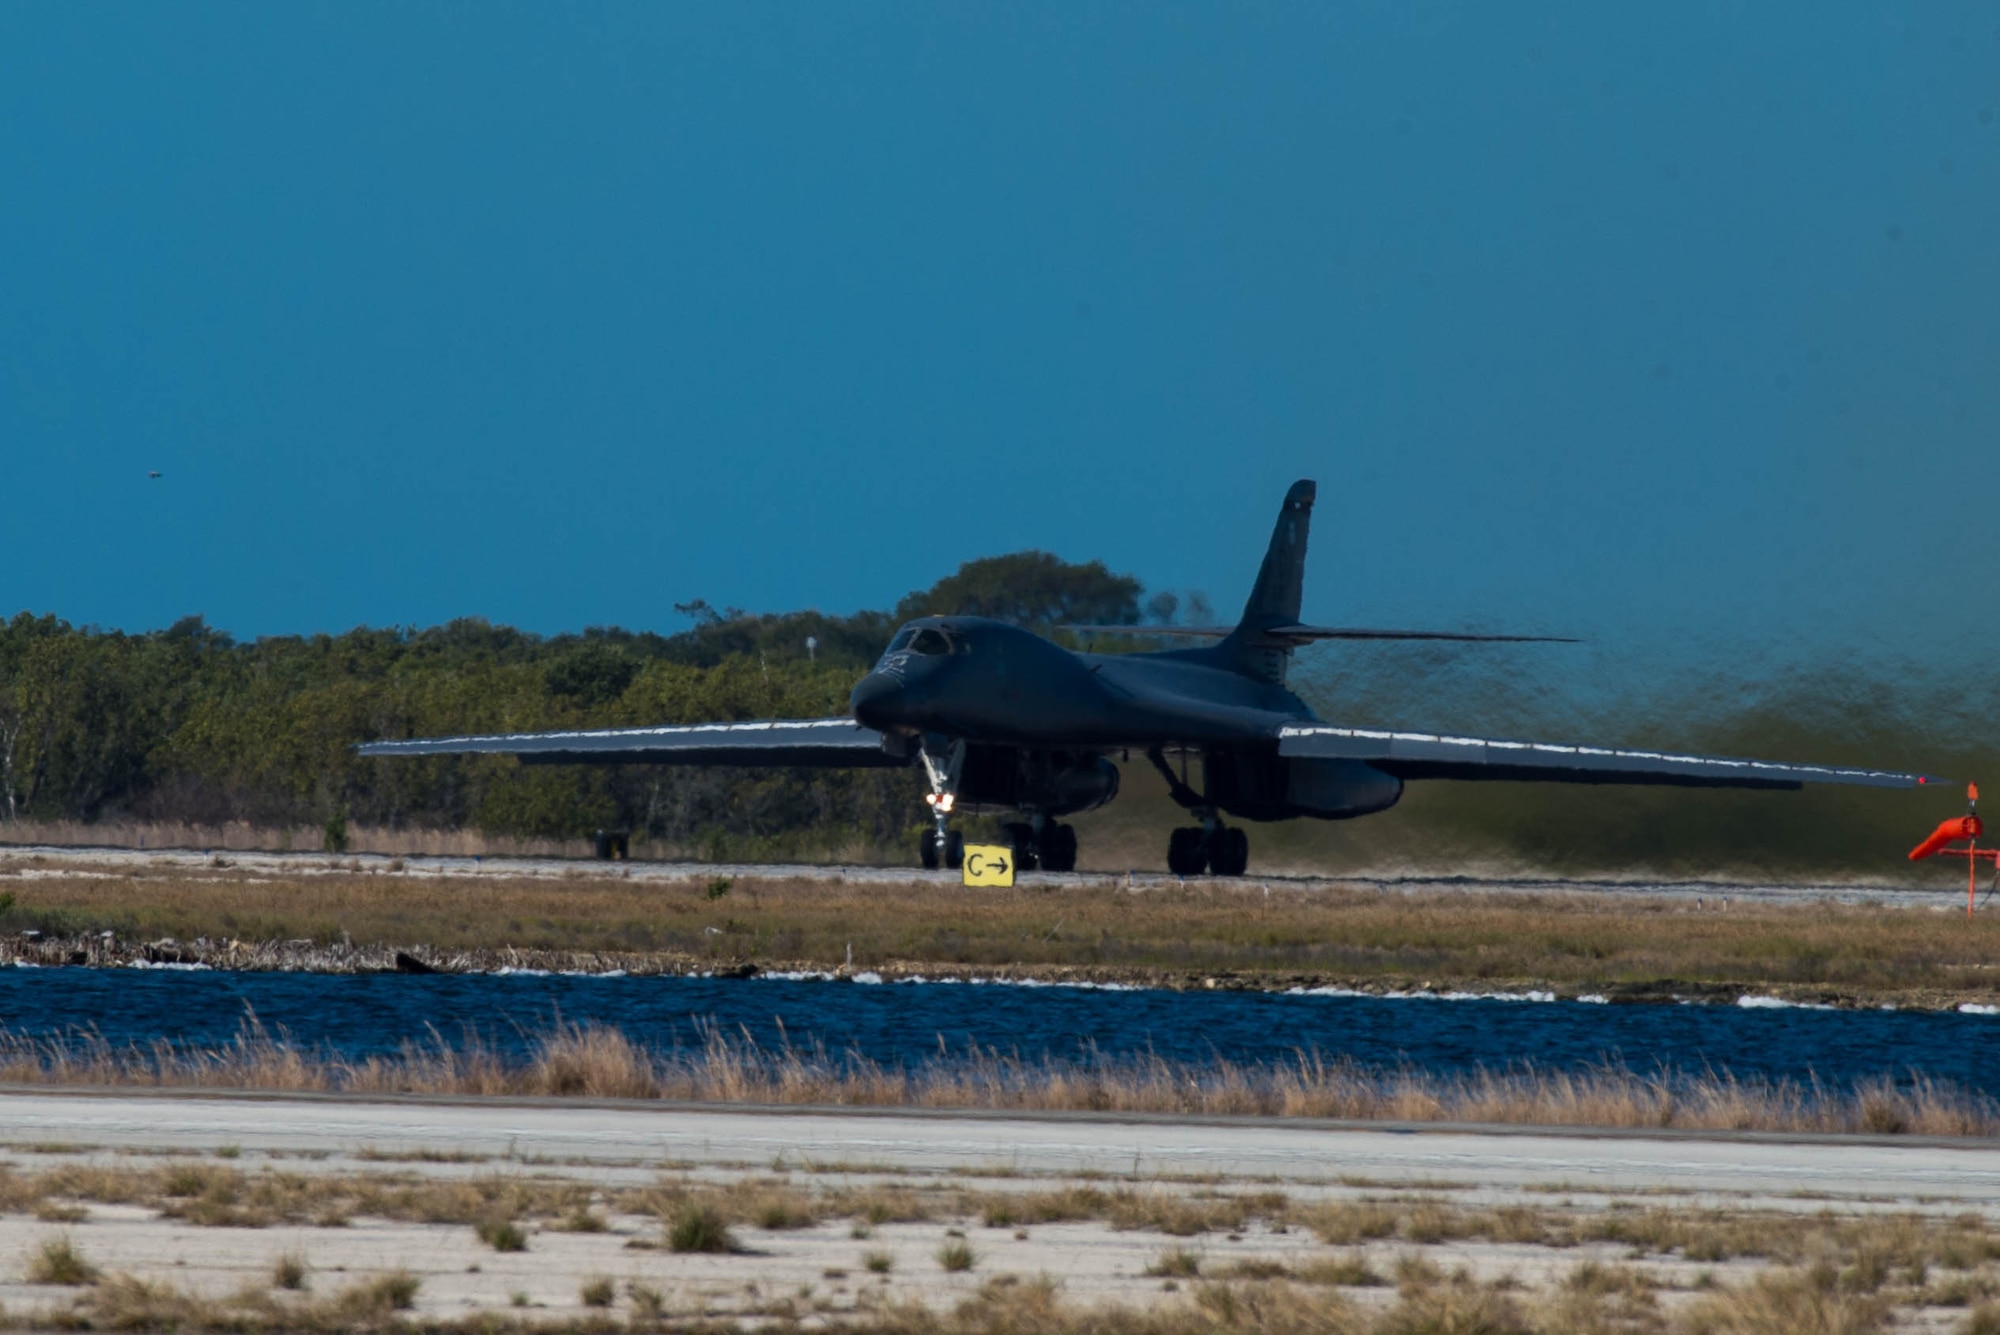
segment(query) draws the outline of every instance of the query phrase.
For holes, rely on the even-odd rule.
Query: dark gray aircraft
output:
[[[650,764],[923,768],[936,828],[920,842],[924,866],[959,865],[964,844],[949,818],[962,810],[1020,814],[1006,829],[1020,866],[1067,872],[1078,857],[1075,831],[1059,818],[1102,806],[1118,793],[1120,772],[1112,758],[1143,754],[1198,823],[1171,833],[1166,862],[1178,874],[1240,875],[1249,861],[1247,834],[1221,819],[1352,818],[1393,807],[1408,781],[1427,779],[1542,781],[1788,789],[1819,782],[1908,788],[1940,781],[1926,775],[1346,726],[1321,722],[1284,683],[1292,651],[1319,640],[1527,641],[1548,638],[1301,625],[1302,578],[1315,484],[1302,480],[1290,488],[1242,617],[1234,627],[1078,626],[1075,631],[1207,638],[1220,641],[1203,647],[1129,654],[1077,653],[1014,625],[972,616],[928,616],[901,626],[876,666],[852,689],[851,717],[725,723],[375,742],[358,748],[367,756],[509,753],[528,763]],[[1199,760],[1198,784],[1190,780],[1190,761]]]

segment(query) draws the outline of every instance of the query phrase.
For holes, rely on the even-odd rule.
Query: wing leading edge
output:
[[[785,720],[485,735],[365,743],[356,748],[361,755],[404,757],[455,754],[502,754],[518,756],[524,763],[667,764],[755,766],[899,767],[910,761],[883,751],[881,734],[845,718]]]
[[[1300,757],[1359,759],[1402,779],[1510,780],[1778,789],[1798,789],[1811,782],[1909,788],[1950,782],[1930,775],[1626,749],[1475,738],[1455,735],[1301,724],[1279,730],[1279,755]]]
[[[1366,640],[1528,643],[1577,643],[1581,641],[1564,637],[1348,627],[1328,627],[1286,623],[1256,628],[1253,633],[1260,638],[1298,644],[1324,640]],[[1120,635],[1136,638],[1226,638],[1241,629],[1236,626],[1181,626],[1163,625],[1067,624],[1058,628],[1082,634]]]

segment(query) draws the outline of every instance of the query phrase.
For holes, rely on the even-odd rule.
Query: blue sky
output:
[[[2000,531],[2000,17],[1981,4],[1285,5],[343,4],[17,5],[0,9],[0,467],[7,482],[0,605],[139,630],[197,611],[241,636],[483,616],[548,632],[606,623],[674,630],[676,600],[760,609],[881,607],[972,557],[1035,545],[1238,605],[1287,482],[1321,483],[1307,613],[1325,619],[1564,631],[1640,652],[1699,641],[1745,652],[1995,652],[1989,617]]]

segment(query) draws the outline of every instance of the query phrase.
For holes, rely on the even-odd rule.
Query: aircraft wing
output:
[[[1303,723],[1280,728],[1278,750],[1282,756],[1359,759],[1402,779],[1509,780],[1779,789],[1797,789],[1811,782],[1906,788],[1951,782],[1921,774],[1628,749],[1475,738],[1464,736]]]
[[[1574,639],[1564,637],[1351,627],[1330,627],[1288,623],[1259,628],[1255,633],[1260,638],[1298,644],[1321,640],[1358,640],[1547,643],[1579,643]],[[1169,625],[1065,624],[1057,628],[1079,633],[1147,637],[1222,639],[1236,632],[1239,626],[1181,626]]]
[[[883,751],[881,734],[845,718],[781,720],[485,735],[363,743],[356,749],[364,756],[420,756],[450,754],[505,754],[518,756],[524,763],[626,763],[759,766],[891,767],[908,765],[909,760]]]

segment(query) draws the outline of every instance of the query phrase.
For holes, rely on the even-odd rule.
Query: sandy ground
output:
[[[0,1143],[85,1145],[94,1150],[211,1150],[225,1146],[276,1153],[470,1154],[598,1165],[669,1162],[715,1168],[860,1165],[901,1173],[994,1173],[1146,1180],[1213,1176],[1299,1185],[1363,1177],[1409,1183],[1469,1181],[1494,1189],[1564,1186],[1603,1192],[1666,1189],[1774,1198],[1882,1196],[2000,1206],[2000,1143],[1887,1138],[1596,1132],[1568,1134],[1509,1127],[1467,1129],[1431,1124],[1333,1124],[1300,1119],[1210,1119],[1082,1114],[1002,1115],[951,1110],[751,1108],[564,1100],[395,1099],[239,1094],[11,1091],[0,1095]]]
[[[645,862],[613,863],[550,858],[495,858],[227,851],[227,865],[244,873],[291,876],[385,869],[393,860],[404,875],[442,878],[493,875],[562,881],[582,874],[665,884],[705,883],[714,878],[890,885],[920,883],[957,884],[959,873],[896,867],[817,864],[744,864]],[[1534,893],[1567,891],[1723,903],[1730,901],[1774,903],[1832,902],[1893,904],[1950,910],[1957,902],[1934,888],[1920,889],[1863,879],[1840,882],[1755,883],[1723,880],[1595,879],[1374,874],[1327,877],[1251,873],[1242,881],[1307,889],[1319,886],[1359,886],[1416,893],[1432,891]],[[30,879],[122,872],[145,867],[208,868],[217,854],[208,849],[143,849],[5,845],[10,877]],[[1164,872],[1142,870],[1114,874],[1027,872],[1018,878],[1021,885],[1116,884],[1139,889],[1182,884],[1184,879]],[[20,866],[29,858],[53,865]]]
[[[17,1174],[68,1164],[123,1168],[219,1161],[238,1171],[466,1178],[497,1174],[584,1184],[598,1191],[660,1180],[727,1182],[750,1176],[787,1183],[1038,1191],[1073,1182],[1199,1196],[1281,1190],[1294,1202],[1425,1198],[1461,1207],[1519,1204],[1587,1211],[1686,1206],[1833,1215],[1899,1212],[1942,1218],[2000,1214],[2000,1145],[1856,1138],[1782,1139],[1758,1136],[1567,1135],[1506,1130],[1075,1116],[1022,1117],[934,1112],[687,1108],[605,1102],[405,1099],[64,1091],[0,1092],[0,1155]],[[24,1282],[26,1261],[45,1240],[63,1234],[105,1274],[126,1273],[213,1297],[270,1285],[274,1263],[286,1253],[305,1258],[315,1294],[402,1268],[421,1278],[416,1315],[441,1318],[523,1310],[552,1320],[585,1314],[580,1295],[587,1279],[610,1277],[626,1312],[634,1286],[658,1291],[670,1312],[831,1318],[883,1299],[946,1306],[989,1284],[1052,1278],[1070,1302],[1158,1303],[1180,1286],[1156,1272],[1167,1254],[1187,1247],[1210,1275],[1243,1261],[1294,1263],[1335,1254],[1310,1231],[1263,1226],[1183,1238],[1096,1222],[984,1227],[977,1218],[857,1227],[847,1218],[784,1231],[743,1230],[740,1255],[679,1255],[659,1247],[659,1220],[609,1211],[606,1232],[578,1233],[533,1226],[526,1251],[497,1253],[462,1224],[425,1224],[356,1217],[339,1227],[202,1227],[135,1205],[79,1204],[71,1221],[0,1214],[0,1299],[10,1313],[62,1312],[80,1291]],[[1626,1264],[1628,1252],[1612,1244],[1562,1248],[1460,1240],[1421,1248],[1430,1263],[1486,1281],[1552,1286],[1585,1263]],[[1653,1256],[1643,1269],[1681,1302],[1705,1286],[1747,1278],[1759,1264]],[[977,1256],[970,1271],[947,1273],[938,1254],[958,1234]],[[1360,1249],[1384,1275],[1413,1249],[1393,1240]],[[1948,1328],[1947,1315],[1914,1313],[1901,1329]],[[1393,1287],[1355,1289],[1355,1302],[1388,1304]]]

